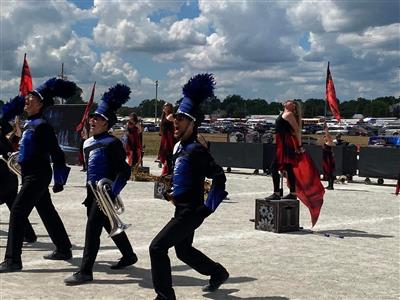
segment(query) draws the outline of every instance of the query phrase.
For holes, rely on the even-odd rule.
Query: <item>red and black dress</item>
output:
[[[333,189],[334,176],[335,166],[335,160],[333,155],[332,146],[328,146],[325,142],[322,149],[322,156],[323,160],[322,164],[323,170],[323,174],[324,178],[328,181],[328,187],[329,189]]]
[[[132,167],[134,167],[137,163],[141,161],[142,150],[141,135],[138,127],[134,123],[130,122],[128,122],[127,127],[127,139],[126,141],[125,148],[127,156],[127,163]]]
[[[291,193],[295,193],[295,177],[293,171],[293,166],[297,165],[296,153],[297,145],[293,130],[289,122],[284,119],[283,118],[281,113],[276,120],[275,127],[276,125],[276,156],[271,166],[271,171],[273,180],[274,188],[274,192],[279,192],[279,181],[280,177],[278,171],[286,171],[288,177],[287,177],[290,190]]]
[[[172,161],[173,149],[175,144],[174,131],[174,127],[173,122],[166,119],[164,119],[161,124],[161,139],[160,146],[158,154],[158,159],[163,165],[162,175],[170,174],[172,171]]]

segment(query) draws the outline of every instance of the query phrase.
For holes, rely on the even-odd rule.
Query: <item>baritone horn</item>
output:
[[[8,153],[8,159],[4,158],[4,156],[2,155],[0,156],[3,161],[5,161],[10,171],[14,173],[15,175],[20,176],[21,176],[21,168],[18,162],[18,158],[19,152],[15,152],[11,153]]]
[[[89,185],[94,195],[96,202],[100,209],[106,216],[108,218],[111,225],[111,230],[109,234],[109,238],[115,236],[121,233],[131,226],[131,224],[126,224],[122,222],[118,215],[122,214],[125,209],[122,200],[118,194],[114,201],[110,196],[112,181],[106,178],[104,178],[99,181],[95,185],[89,182]]]

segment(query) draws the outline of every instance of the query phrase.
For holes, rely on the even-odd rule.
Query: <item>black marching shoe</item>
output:
[[[79,271],[68,277],[64,279],[64,283],[67,285],[78,285],[90,282],[91,281],[93,281],[93,275],[89,274],[85,274]]]
[[[281,199],[280,195],[279,195],[275,193],[273,193],[273,194],[269,196],[264,198],[264,200],[279,200]]]
[[[72,252],[73,251],[69,250],[65,252],[59,251],[60,250],[56,250],[51,253],[42,257],[45,259],[54,260],[68,260],[72,258]]]
[[[281,200],[285,200],[289,199],[292,200],[296,200],[297,198],[296,194],[289,193],[289,194],[281,198]]]
[[[17,263],[12,261],[13,260],[5,259],[0,265],[0,273],[18,272],[22,270],[22,264],[21,262]]]
[[[213,292],[217,290],[229,277],[229,274],[225,268],[221,265],[219,265],[219,271],[213,275],[212,274],[208,284],[202,288],[202,291],[205,292]]]
[[[134,264],[138,261],[138,259],[136,255],[132,255],[134,256],[127,258],[124,256],[115,264],[114,264],[109,268],[114,269],[121,269]]]
[[[156,300],[176,300],[176,298],[174,294],[172,298],[166,298],[162,296],[158,295],[157,294],[156,298],[153,299]]]

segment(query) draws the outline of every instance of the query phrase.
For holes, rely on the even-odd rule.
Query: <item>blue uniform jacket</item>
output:
[[[177,206],[181,206],[198,207],[204,204],[207,207],[213,212],[226,196],[225,187],[226,178],[223,170],[220,166],[216,164],[208,149],[193,139],[185,142],[179,142],[175,145],[173,157],[172,195]],[[208,198],[204,203],[204,181],[206,177],[212,179],[212,184]]]
[[[118,195],[126,184],[127,180],[129,179],[131,170],[129,166],[126,162],[126,154],[121,141],[117,138],[107,133],[102,133],[85,140],[83,148],[85,161],[87,169],[87,183],[95,183],[103,178],[107,178],[113,181],[112,190],[113,196]]]
[[[18,161],[21,166],[22,176],[43,173],[50,169],[50,162],[53,163],[54,184],[65,185],[68,176],[70,168],[66,166],[64,153],[59,146],[58,141],[53,128],[46,120],[42,118],[41,113],[28,118],[27,122],[25,124],[23,133],[20,142]]]

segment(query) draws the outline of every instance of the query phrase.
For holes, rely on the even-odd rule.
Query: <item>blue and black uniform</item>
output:
[[[24,233],[28,217],[35,206],[52,241],[61,253],[71,253],[71,243],[61,219],[56,210],[51,200],[48,188],[51,181],[52,173],[54,174],[54,191],[60,191],[65,184],[69,173],[69,168],[66,166],[64,154],[59,145],[52,126],[43,119],[41,113],[29,117],[24,127],[24,131],[20,143],[20,148],[18,160],[21,167],[22,177],[22,185],[12,207],[10,217],[7,245],[5,256],[5,261],[11,261],[14,263],[21,264],[21,256]],[[53,162],[53,172],[50,163]]]
[[[209,151],[192,137],[187,141],[177,143],[174,148],[173,161],[173,174],[172,191],[173,201],[176,207],[174,216],[157,235],[153,240],[149,249],[150,253],[153,284],[159,299],[175,299],[174,291],[172,287],[171,268],[168,252],[169,248],[174,247],[178,258],[201,274],[211,276],[226,269],[192,246],[195,231],[214,210],[226,195],[225,188],[226,177],[222,168],[216,164]],[[204,202],[204,183],[205,177],[213,179],[208,199]]]
[[[84,203],[87,208],[87,214],[88,218],[86,228],[85,246],[81,265],[80,272],[84,274],[92,275],[92,270],[100,245],[100,237],[103,226],[109,234],[112,226],[107,217],[99,208],[89,184],[97,182],[104,178],[110,179],[113,183],[111,192],[115,197],[120,193],[130,176],[131,171],[129,166],[125,161],[126,154],[121,141],[117,138],[105,132],[101,134],[93,136],[85,141],[83,148],[87,173],[87,197]],[[125,232],[123,232],[112,237],[114,242],[125,258],[131,258],[136,256]]]
[[[14,173],[10,171],[5,161],[0,160],[0,204],[5,203],[11,212],[12,205],[15,199],[18,192],[18,178]],[[2,134],[0,134],[0,154],[3,158],[8,159],[8,154],[13,151],[12,145],[8,138]],[[33,242],[37,240],[37,237],[32,226],[28,220],[25,227],[24,241]]]

